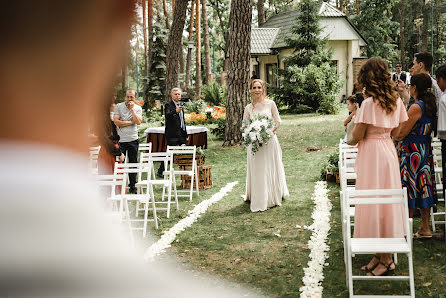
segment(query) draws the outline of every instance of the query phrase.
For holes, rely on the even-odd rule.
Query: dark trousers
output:
[[[138,153],[139,142],[140,141],[136,140],[135,141],[127,142],[120,142],[120,144],[121,152],[125,154],[127,153],[129,163],[137,163]],[[130,173],[129,176],[129,186],[130,190],[134,190],[135,189],[136,179],[136,173]]]
[[[180,146],[184,144],[187,144],[187,140],[185,136],[184,138],[180,138],[175,140],[176,141],[168,140],[167,141],[167,145],[170,146]],[[164,168],[164,164],[162,161],[158,170],[158,175],[162,175],[165,169]]]

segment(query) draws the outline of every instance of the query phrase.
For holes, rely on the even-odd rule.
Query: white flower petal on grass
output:
[[[238,184],[238,181],[229,183],[222,188],[219,192],[215,194],[209,199],[203,201],[194,207],[195,208],[187,213],[189,213],[188,217],[182,219],[170,229],[164,232],[160,239],[149,247],[146,251],[144,255],[144,261],[154,261],[155,257],[160,254],[164,252],[167,248],[171,247],[171,244],[175,239],[178,234],[188,227],[190,227],[208,208],[210,206],[224,197],[231,191],[234,186]]]
[[[304,284],[300,289],[301,294],[300,295],[301,298],[314,297],[322,297],[323,288],[321,284],[324,278],[323,273],[323,267],[329,264],[325,262],[328,257],[327,253],[330,249],[327,243],[327,239],[330,228],[330,218],[332,205],[328,197],[327,183],[323,181],[320,181],[316,183],[312,199],[315,205],[312,215],[314,221],[312,225],[308,227],[304,225],[304,229],[312,230],[312,234],[307,246],[310,250],[310,260],[307,268],[304,268],[304,276],[302,280]]]

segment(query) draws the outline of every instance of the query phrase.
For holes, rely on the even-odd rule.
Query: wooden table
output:
[[[152,152],[165,152],[167,148],[167,145],[164,133],[165,133],[165,127],[150,127],[145,130],[143,134],[147,136],[147,143],[152,142]],[[188,138],[187,145],[195,146],[200,147],[207,150],[207,133],[209,130],[208,128],[199,126],[188,126],[186,127]]]

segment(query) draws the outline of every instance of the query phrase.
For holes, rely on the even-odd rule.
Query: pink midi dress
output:
[[[363,101],[361,107],[356,114],[355,123],[363,123],[367,124],[365,135],[363,139],[358,144],[358,152],[355,164],[355,170],[357,174],[356,189],[360,190],[369,189],[400,189],[402,188],[398,159],[396,149],[390,136],[392,129],[398,127],[400,123],[407,121],[408,117],[402,101],[398,98],[396,108],[390,115],[369,97]],[[357,205],[355,209],[355,214],[354,237],[361,238],[385,238],[404,237],[404,229],[403,212],[409,212],[399,205]]]

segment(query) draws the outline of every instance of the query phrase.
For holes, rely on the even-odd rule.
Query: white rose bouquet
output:
[[[241,127],[243,143],[242,143],[245,148],[252,144],[251,151],[253,155],[257,152],[262,145],[267,145],[269,141],[274,134],[273,130],[274,126],[274,123],[272,119],[266,116],[258,114],[255,114],[251,120],[244,120]]]

